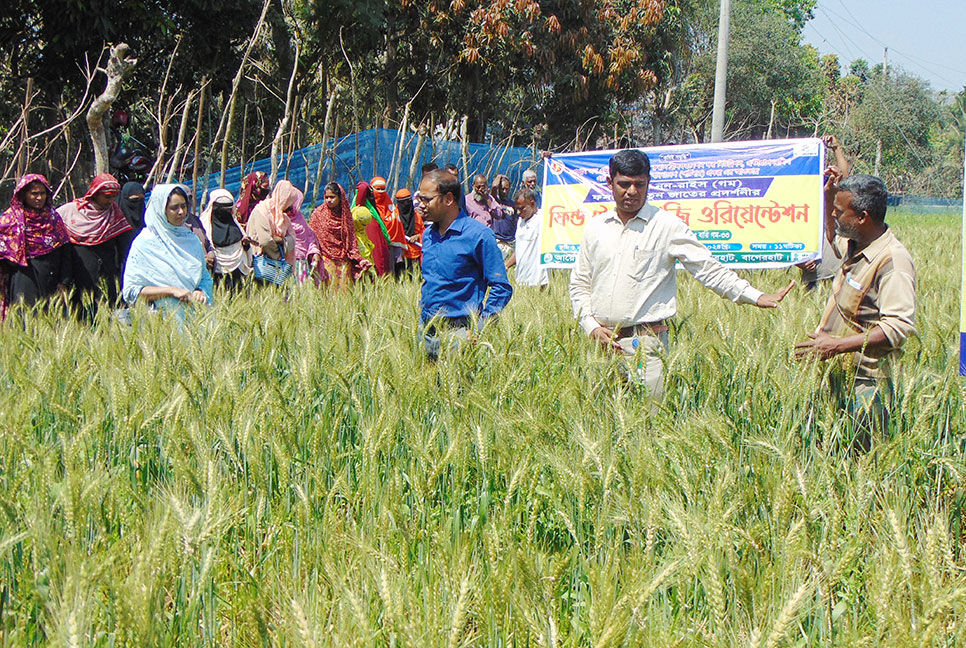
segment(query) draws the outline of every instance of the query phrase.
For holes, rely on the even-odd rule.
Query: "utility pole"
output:
[[[722,142],[723,136],[727,79],[730,12],[730,0],[721,0],[720,7],[715,84],[713,106],[711,142]]]
[[[882,140],[878,138],[876,148],[876,154],[874,168],[874,175],[879,177],[880,173],[880,168],[882,156]],[[884,47],[883,70],[883,76],[888,82],[888,47]]]

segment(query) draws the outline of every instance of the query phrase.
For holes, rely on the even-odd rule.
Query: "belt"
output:
[[[630,326],[620,328],[615,330],[615,338],[620,339],[631,337],[635,337],[643,335],[659,335],[668,331],[668,327],[665,320],[661,320],[654,322],[649,322],[641,323]]]
[[[442,330],[461,328],[467,328],[471,326],[472,322],[471,318],[467,316],[459,317],[438,317],[434,319],[430,325],[426,327],[425,332],[428,336],[435,337]]]

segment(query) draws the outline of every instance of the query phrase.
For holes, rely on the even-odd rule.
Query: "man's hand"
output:
[[[825,145],[828,150],[834,153],[839,147],[839,141],[835,135],[827,135],[823,137],[823,141]]]
[[[815,271],[818,266],[818,262],[815,259],[797,264],[795,266],[806,272],[811,272]]]
[[[590,337],[603,347],[605,349],[617,353],[623,353],[623,349],[620,345],[614,338],[614,331],[604,326],[599,326],[591,332]]]
[[[812,356],[814,356],[821,360],[827,360],[841,353],[840,344],[841,338],[835,338],[823,332],[808,334],[809,340],[795,345],[794,350],[794,359],[800,361]]]
[[[189,294],[186,301],[190,303],[192,302],[204,305],[208,302],[206,294],[201,290],[196,289]]]
[[[786,287],[776,292],[764,294],[759,297],[756,304],[759,308],[776,308],[778,305],[795,285],[795,281],[790,281]]]
[[[826,178],[826,182],[824,188],[827,198],[830,196],[833,200],[838,190],[838,184],[842,181],[844,174],[837,166],[833,165],[825,170],[824,175]]]

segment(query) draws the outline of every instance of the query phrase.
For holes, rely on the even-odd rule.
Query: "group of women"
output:
[[[252,173],[244,179],[238,200],[226,189],[213,190],[200,217],[192,213],[189,189],[179,184],[154,185],[146,202],[144,187],[134,182],[121,186],[110,174],[97,175],[84,195],[54,210],[52,188],[44,175],[28,174],[17,183],[9,208],[0,215],[0,318],[15,301],[30,305],[61,293],[80,313],[92,316],[100,302],[116,306],[146,303],[153,309],[185,314],[189,306],[212,304],[214,283],[223,283],[230,289],[250,283],[279,283],[291,274],[296,282],[318,286],[330,284],[339,289],[370,275],[397,275],[420,264],[423,224],[407,190],[398,191],[394,206],[382,177],[358,184],[353,202],[338,183],[326,184],[322,202],[306,221],[301,210],[304,194],[285,179],[271,188],[265,173]]]

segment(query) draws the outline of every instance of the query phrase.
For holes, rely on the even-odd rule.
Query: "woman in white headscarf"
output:
[[[240,285],[246,276],[252,272],[252,263],[251,240],[244,234],[244,229],[238,221],[234,212],[234,196],[226,189],[215,189],[210,196],[208,206],[201,216],[200,220],[213,247],[215,256],[214,273],[216,281],[223,282],[230,288]]]
[[[131,306],[139,301],[146,302],[152,309],[169,310],[183,317],[187,305],[210,305],[212,301],[212,278],[206,267],[205,251],[197,236],[184,224],[188,211],[188,199],[186,190],[180,185],[165,184],[155,186],[150,196],[145,215],[145,228],[133,242],[124,273],[122,297]]]

